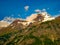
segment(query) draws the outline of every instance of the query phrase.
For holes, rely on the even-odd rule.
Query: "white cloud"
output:
[[[38,13],[45,12],[46,12],[46,9],[41,9],[43,10],[37,9],[34,11]]]
[[[24,20],[26,19],[19,18],[9,17],[4,17],[4,19],[0,21],[5,22],[6,22],[10,24],[15,20],[17,19]],[[19,14],[18,16],[20,16]]]
[[[40,13],[41,11],[42,10],[36,9],[35,12]]]
[[[11,23],[16,19],[12,17],[6,17],[1,21],[7,21],[5,22]]]
[[[24,8],[27,12],[29,8],[29,6],[26,6]]]
[[[42,9],[42,11],[46,11],[46,9]]]

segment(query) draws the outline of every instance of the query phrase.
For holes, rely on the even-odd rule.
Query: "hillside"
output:
[[[50,21],[42,22],[43,23],[39,22],[36,22],[32,23],[25,28],[22,27],[25,27],[21,24],[17,25],[15,25],[15,29],[14,27],[13,30],[11,26],[9,26],[0,30],[0,45],[60,45],[60,17],[58,17],[55,19]],[[20,26],[20,27],[19,28],[19,26]]]

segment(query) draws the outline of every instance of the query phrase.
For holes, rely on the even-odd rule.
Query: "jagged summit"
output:
[[[38,13],[34,14],[30,15],[32,16],[27,17],[27,19],[25,20],[30,21],[40,21],[45,22],[46,21],[55,19],[56,18],[51,16],[46,12],[42,12],[40,13],[36,14]]]
[[[41,15],[43,14],[33,14],[26,19],[28,21],[39,21],[44,19],[45,18]]]
[[[40,22],[45,22],[46,21],[52,20],[55,19],[55,17],[52,17],[47,12],[35,13],[35,14],[31,14],[32,15],[26,18],[26,19],[20,19],[20,18],[11,18],[11,17],[6,17],[6,18],[4,18],[4,20],[2,21],[7,22],[8,24],[15,24],[15,25],[20,23],[23,24],[25,26],[29,25],[30,23],[33,23],[33,22],[38,22],[39,20]],[[6,25],[8,25],[6,24]],[[2,24],[3,25],[3,24]],[[7,27],[7,26],[6,27]]]
[[[24,24],[28,21],[17,19],[15,20],[11,23],[11,27],[13,25],[17,25],[21,24],[26,25]]]

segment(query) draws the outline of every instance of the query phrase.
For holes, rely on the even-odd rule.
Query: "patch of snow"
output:
[[[34,18],[35,19],[37,16],[37,14],[32,14],[25,19],[30,22],[31,20],[32,22]]]
[[[10,24],[4,21],[0,21],[0,27],[7,27],[9,24],[10,26]]]
[[[42,12],[43,17],[44,15],[44,20],[41,22],[43,22],[55,19],[55,17],[51,17],[48,13],[47,15],[47,12]]]
[[[18,25],[20,23],[22,23],[18,21]]]

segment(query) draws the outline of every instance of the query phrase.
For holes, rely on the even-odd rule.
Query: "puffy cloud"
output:
[[[42,9],[42,11],[46,11],[46,9]]]
[[[35,12],[40,13],[41,11],[42,10],[36,9]]]
[[[26,19],[19,18],[9,17],[4,17],[3,21],[2,19],[1,22],[6,22],[10,24],[15,20],[17,19],[24,20]],[[20,16],[19,14],[18,16]]]
[[[29,6],[26,6],[24,8],[27,12],[29,8]]]
[[[11,23],[16,19],[12,17],[6,17],[1,21],[7,21],[5,22]]]
[[[45,12],[46,12],[46,9],[41,9],[43,10],[37,9],[34,11],[38,13]]]
[[[4,17],[4,19],[0,21],[0,27],[6,27],[10,25],[13,21],[14,19],[10,17]]]

